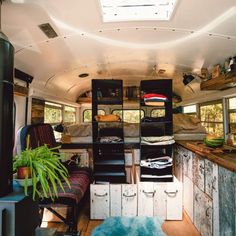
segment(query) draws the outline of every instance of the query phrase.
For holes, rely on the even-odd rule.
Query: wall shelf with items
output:
[[[200,86],[201,90],[222,90],[234,87],[236,86],[236,73],[234,72],[228,72],[227,74],[218,76],[218,77],[210,79],[210,80],[205,81],[201,82],[201,84]]]
[[[165,182],[169,182],[173,181],[172,167],[173,147],[174,142],[173,135],[172,112],[172,80],[165,79],[163,80],[147,80],[141,81],[140,86],[140,109],[157,109],[164,110],[164,115],[161,117],[145,117],[141,119],[140,126],[140,165],[141,169],[140,174],[140,181]]]
[[[102,182],[117,183],[125,183],[126,181],[125,165],[124,150],[124,146],[123,117],[111,114],[103,115],[105,116],[98,115],[98,110],[101,109],[101,106],[108,105],[112,112],[113,108],[123,110],[123,95],[122,80],[92,80],[92,111],[93,149],[94,171],[94,177],[96,183]]]

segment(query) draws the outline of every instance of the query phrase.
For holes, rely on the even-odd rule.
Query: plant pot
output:
[[[19,167],[17,170],[17,178],[20,179],[25,179],[26,176],[28,176],[28,178],[31,178],[31,172],[30,167]]]

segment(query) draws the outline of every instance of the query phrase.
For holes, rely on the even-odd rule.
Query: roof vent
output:
[[[46,23],[42,24],[38,26],[44,33],[48,38],[54,38],[58,36],[54,29],[53,28],[49,23]]]

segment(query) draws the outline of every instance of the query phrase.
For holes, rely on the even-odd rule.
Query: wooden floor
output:
[[[169,236],[200,236],[199,232],[196,229],[187,215],[184,212],[183,216],[183,220],[181,221],[165,221],[162,226],[163,231]],[[99,220],[90,220],[89,217],[89,204],[86,204],[82,210],[81,208],[81,212],[78,219],[78,228],[81,232],[81,236],[90,236],[92,231],[96,226],[100,225],[103,221]],[[58,231],[66,231],[66,226],[62,223],[50,222],[45,225],[44,221],[44,226],[50,227],[57,228]]]

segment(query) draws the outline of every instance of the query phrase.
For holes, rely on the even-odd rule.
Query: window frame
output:
[[[232,113],[236,113],[236,108],[230,109],[229,103],[230,99],[235,98],[236,98],[236,96],[231,97],[227,98],[227,110],[228,120],[227,118],[228,125],[227,123],[228,127],[228,132],[232,134],[231,125],[232,124],[234,124],[236,127],[236,120],[235,122],[231,122],[230,119],[230,114]],[[234,135],[236,135],[235,133]]]

